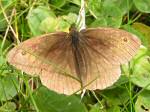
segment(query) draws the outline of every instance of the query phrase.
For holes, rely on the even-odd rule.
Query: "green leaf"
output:
[[[71,95],[73,96],[67,96],[60,94],[58,94],[54,92],[47,89],[46,87],[42,86],[36,90],[33,95],[35,101],[40,112],[86,112],[86,108],[85,107],[81,102],[81,100],[77,98],[78,97]]]
[[[101,24],[102,23],[105,21],[107,22],[104,25],[106,25],[107,23],[107,26],[119,28],[122,22],[122,14],[121,10],[117,7],[117,5],[107,0],[103,1],[103,2],[100,0],[92,0],[88,2],[88,7],[91,14],[97,19],[98,19],[98,22],[96,23],[100,23],[100,24],[95,25],[97,26],[101,26],[101,25],[103,26],[103,24]]]
[[[5,18],[1,12],[0,17],[0,31],[2,31],[7,27],[7,23],[5,19]]]
[[[139,52],[139,53],[135,58],[135,62],[131,64],[134,64],[132,65],[131,65],[133,69],[133,73],[132,73],[133,75],[131,76],[131,80],[134,84],[140,86],[138,87],[142,87],[146,89],[150,90],[150,67],[149,69],[150,63],[150,58],[147,54],[147,49],[144,47],[142,47]]]
[[[89,25],[91,26],[89,27],[99,27],[99,26],[103,27],[107,26],[107,22],[106,19],[102,18],[98,19],[97,19]]]
[[[11,13],[9,12],[13,9],[9,6],[13,5],[13,2],[17,1],[15,0],[1,0],[0,3],[1,1],[1,5],[4,10],[4,12],[8,15]],[[0,9],[0,31],[1,31],[5,30],[7,26],[7,22],[3,14],[2,9]]]
[[[129,95],[126,89],[126,87],[125,89],[122,85],[122,87],[118,87],[113,89],[107,89],[103,91],[102,92],[102,97],[103,95],[106,100],[107,100],[108,104],[108,105],[112,106],[110,105],[116,105],[116,106],[125,104],[129,99]]]
[[[100,106],[100,104],[97,103],[97,104],[94,105],[92,106],[91,106],[91,108],[89,112],[120,112],[120,107],[116,105],[108,105],[106,104],[106,102],[102,101],[101,104],[103,105],[103,107]],[[107,105],[107,106],[106,105]]]
[[[57,29],[60,31],[63,31],[68,32],[69,30],[70,25],[67,21],[62,18],[58,18],[60,19],[56,19],[59,21],[57,25]]]
[[[134,0],[134,3],[137,9],[142,12],[146,13],[150,13],[150,0]]]
[[[57,24],[57,22],[56,18],[50,16],[41,21],[40,25],[38,26],[40,26],[39,29],[41,33],[43,33],[54,32]]]
[[[55,27],[54,27],[57,22],[56,19],[55,15],[48,7],[40,6],[36,8],[31,10],[30,11],[27,17],[28,23],[31,31],[34,36],[42,34],[46,32],[55,31]]]
[[[63,19],[70,24],[72,24],[76,22],[78,16],[76,16],[78,15],[74,13],[70,13],[67,15],[62,16]]]
[[[68,32],[71,24],[75,23],[77,19],[77,15],[74,13],[70,13],[67,15],[62,16],[58,18],[57,19],[57,25],[56,29],[60,31],[63,31]]]
[[[139,59],[138,63],[135,64],[137,65],[135,65],[133,74],[131,78],[131,81],[135,84],[146,89],[150,90],[150,70],[149,65],[150,67],[150,62],[147,60],[149,60],[149,56],[146,56],[144,57],[140,59]]]
[[[92,106],[90,111],[88,112],[101,112],[100,106],[96,104]]]
[[[0,107],[0,112],[15,112],[16,106],[16,104],[12,102],[6,102],[5,104]]]
[[[19,87],[19,83],[16,77],[12,75],[7,75],[5,76],[1,76],[0,79],[0,100],[3,101],[9,100],[13,98],[17,93],[17,91]]]
[[[104,1],[103,6],[101,12],[101,14],[100,18],[104,18],[106,20],[107,24],[107,26],[112,27],[119,28],[122,23],[122,15],[121,10],[114,4],[112,4],[105,2]]]
[[[90,12],[94,17],[98,18],[100,15],[101,10],[102,8],[102,4],[101,0],[89,0],[88,3],[88,7]]]
[[[112,4],[117,6],[115,7],[118,7],[120,10],[122,14],[122,16],[128,12],[133,4],[133,0],[106,0],[104,1],[108,4]]]
[[[6,39],[3,47],[3,49],[6,49],[11,43],[7,40]],[[0,48],[1,46],[3,41],[0,37]],[[1,52],[0,51],[0,53],[1,53]]]
[[[116,82],[111,86],[107,88],[109,89],[113,89],[122,85],[128,82],[129,80],[126,74],[122,74],[121,77],[116,81],[118,82]]]
[[[81,4],[81,0],[71,0],[69,1],[75,4],[80,6]]]
[[[56,7],[59,8],[65,5],[66,1],[67,0],[50,0],[50,3]]]
[[[137,22],[135,23],[131,26],[143,35],[142,42],[144,46],[148,47],[149,50],[150,48],[150,27],[142,23],[139,23]]]
[[[107,108],[106,108],[101,112],[121,112],[120,109],[120,107],[115,105],[116,106],[111,106]]]
[[[150,110],[150,91],[146,90],[144,90],[138,97],[136,102],[135,105],[135,111],[138,112],[149,112]]]

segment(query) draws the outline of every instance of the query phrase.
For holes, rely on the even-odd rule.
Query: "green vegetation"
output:
[[[91,27],[106,26],[124,29],[138,36],[142,42],[142,45],[138,53],[131,61],[128,65],[124,65],[121,67],[122,71],[122,75],[118,81],[111,87],[102,91],[87,91],[81,101],[80,95],[76,95],[68,96],[59,94],[52,91],[43,86],[39,83],[38,78],[32,78],[11,66],[7,63],[6,58],[7,52],[15,45],[21,42],[34,36],[40,35],[48,32],[61,31],[68,31],[70,24],[74,23],[77,19],[80,8],[81,7],[80,0],[0,0],[0,68],[0,112],[11,112],[15,111],[24,112],[36,111],[43,112],[110,112],[146,112],[150,111],[150,52],[150,0],[86,0],[86,23],[87,27]],[[35,79],[36,84],[31,84],[31,79]],[[37,88],[38,84],[40,86]]]

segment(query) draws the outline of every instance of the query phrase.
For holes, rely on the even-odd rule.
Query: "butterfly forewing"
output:
[[[129,61],[136,53],[139,48],[140,44],[140,40],[134,35],[127,32],[126,31],[112,28],[92,28],[90,29],[89,29],[81,31],[81,32],[86,39],[85,43],[94,51],[95,51],[105,58],[108,61],[113,64],[121,64]]]

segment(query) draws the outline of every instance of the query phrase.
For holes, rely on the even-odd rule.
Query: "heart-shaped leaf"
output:
[[[150,27],[142,23],[137,23],[139,22],[135,23],[132,25],[132,27],[142,34],[144,38],[142,38],[143,45],[149,48],[150,50]]]
[[[55,20],[56,18],[53,12],[47,7],[43,6],[40,6],[36,8],[31,10],[30,11],[27,17],[28,23],[31,31],[34,36],[37,35],[39,35],[49,31],[53,31],[55,30],[56,20]]]
[[[146,13],[150,13],[150,0],[134,0],[134,3],[137,9],[142,12]]]
[[[135,111],[138,112],[149,112],[150,110],[150,91],[146,90],[145,90],[138,96],[135,106]]]
[[[17,91],[19,87],[19,83],[16,77],[11,75],[8,75],[0,77],[0,100],[3,101],[9,100],[13,98],[17,93]]]
[[[36,90],[33,95],[38,108],[40,112],[86,112],[86,109],[84,105],[82,104],[80,99],[79,99],[75,96],[74,95],[70,96],[66,96],[62,94],[58,94],[54,92],[47,89],[46,87],[42,86]]]

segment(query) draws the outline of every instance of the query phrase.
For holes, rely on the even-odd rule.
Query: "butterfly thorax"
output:
[[[72,45],[73,45],[76,49],[79,43],[79,33],[75,27],[72,27],[68,30],[70,30],[69,34],[70,36]]]

